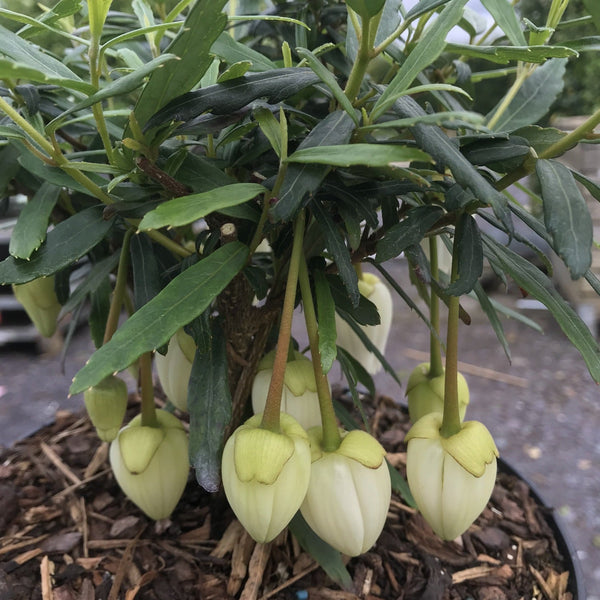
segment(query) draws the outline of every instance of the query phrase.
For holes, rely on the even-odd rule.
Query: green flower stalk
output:
[[[226,442],[222,458],[222,481],[228,501],[238,519],[254,540],[263,544],[274,539],[288,524],[301,505],[308,487],[311,469],[311,455],[307,434],[294,418],[285,413],[280,413],[280,434],[260,426],[262,415],[255,415],[238,428]]]
[[[473,420],[463,423],[459,432],[448,437],[441,436],[442,416],[439,412],[432,412],[415,423],[407,434],[407,479],[412,494],[421,513],[437,535],[445,540],[453,540],[466,531],[484,509],[492,493],[496,476],[498,451],[490,433],[482,423]]]
[[[426,362],[419,365],[413,370],[406,385],[406,393],[410,419],[414,424],[422,417],[432,412],[438,412],[443,414],[445,386],[445,369],[436,377],[430,377],[430,363]],[[463,375],[459,372],[457,376],[459,412],[461,422],[463,422],[470,397],[468,385]]]
[[[311,360],[298,351],[293,351],[293,356],[286,364],[281,403],[281,411],[293,416],[304,429],[321,425],[321,420],[317,388],[313,367]],[[258,371],[253,382],[252,393],[252,406],[255,414],[263,413],[266,403],[266,399],[271,380],[275,353],[271,351],[263,357],[258,366]]]
[[[22,304],[27,314],[41,335],[45,337],[50,337],[55,333],[57,326],[57,319],[61,309],[61,306],[56,295],[54,287],[54,276],[41,277],[23,284],[13,284],[12,288],[16,299]]]
[[[301,513],[311,528],[326,542],[344,554],[354,556],[364,553],[375,543],[384,526],[391,499],[391,481],[383,447],[369,434],[360,430],[354,430],[348,433],[342,432],[343,437],[338,449],[330,453],[323,450],[322,429],[317,427],[311,429],[308,433],[310,439],[312,460],[310,484],[301,508]]]
[[[126,383],[117,376],[110,375],[98,384],[90,388],[84,392],[84,401],[89,417],[97,432],[98,436],[102,441],[111,442],[116,438],[123,421],[127,407],[128,393]]]
[[[109,456],[112,469],[116,479],[123,492],[147,515],[154,520],[166,519],[172,512],[180,499],[187,483],[189,468],[187,435],[181,423],[174,415],[162,410],[155,410],[157,427],[142,425],[142,418],[140,414],[124,427],[111,444]]]
[[[170,339],[166,355],[156,353],[155,361],[158,377],[164,392],[172,404],[182,411],[187,412],[188,388],[196,347],[194,340],[181,328]]]

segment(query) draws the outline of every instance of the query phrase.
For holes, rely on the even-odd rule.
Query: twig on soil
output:
[[[51,579],[51,571],[54,564],[51,564],[47,555],[45,555],[42,559],[40,566],[41,590],[42,596],[42,600],[53,600],[52,586]]]
[[[282,584],[261,597],[260,600],[266,600],[290,586],[319,567],[319,564],[315,562],[311,565],[292,577]]]
[[[107,600],[118,600],[120,589],[133,558],[134,550],[144,529],[143,527],[136,536],[131,540],[129,542],[124,552],[114,577],[113,583]]]
[[[250,560],[248,568],[249,574],[248,579],[240,596],[240,600],[256,600],[260,587],[263,582],[263,575],[268,562],[271,550],[271,543],[265,544],[256,544]]]
[[[81,485],[81,479],[75,475],[71,469],[64,463],[52,448],[49,447],[43,440],[40,444],[40,448],[45,455],[57,468],[61,473],[75,485]]]

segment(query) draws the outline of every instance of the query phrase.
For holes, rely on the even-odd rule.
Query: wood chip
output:
[[[238,538],[232,553],[231,564],[231,571],[227,586],[227,591],[229,595],[234,596],[238,593],[245,578],[248,570],[248,564],[253,550],[255,546],[255,542],[248,533],[244,531],[242,535]]]
[[[39,547],[34,549],[30,550],[23,553],[14,558],[12,562],[13,562],[19,565],[23,565],[30,560],[40,555],[42,551]]]
[[[46,456],[68,480],[70,480],[73,484],[78,485],[82,483],[80,478],[76,475],[72,471],[62,460],[56,453],[52,448],[42,441],[40,444],[40,447],[42,451]]]
[[[235,546],[237,539],[243,534],[245,530],[239,521],[233,520],[229,525],[215,548],[210,555],[219,558],[224,558],[227,554],[232,552]]]
[[[88,479],[95,475],[98,471],[106,462],[108,455],[109,444],[105,442],[100,445],[96,450],[90,462],[86,468],[84,472],[84,479]]]
[[[154,571],[151,571],[144,573],[137,584],[131,589],[127,591],[125,596],[125,600],[133,600],[136,596],[140,589],[152,581],[158,576],[158,572]]]
[[[264,571],[270,555],[271,547],[271,543],[266,544],[256,544],[253,551],[248,568],[248,579],[241,593],[240,600],[256,600],[260,586],[262,582]]]
[[[52,588],[52,584],[51,577],[54,565],[49,560],[47,555],[42,558],[40,566],[41,590],[42,596],[42,600],[53,600]]]
[[[304,577],[319,567],[318,562],[313,564],[289,579],[286,582],[275,588],[268,593],[262,596],[259,600],[266,600],[271,597],[285,589]]]
[[[134,550],[142,532],[141,530],[134,539],[130,540],[124,552],[114,577],[113,583],[107,600],[118,600],[120,589],[133,557]]]

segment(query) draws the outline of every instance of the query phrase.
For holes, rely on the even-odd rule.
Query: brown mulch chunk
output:
[[[286,531],[269,545],[256,544],[233,517],[223,496],[207,494],[196,484],[192,475],[185,493],[171,519],[153,523],[122,495],[107,464],[107,445],[99,442],[86,417],[60,413],[55,423],[8,450],[0,451],[0,600],[213,600],[230,599],[349,600],[359,598],[367,600],[521,600],[572,600],[567,588],[569,575],[541,506],[537,506],[524,482],[512,476],[500,473],[491,501],[479,519],[457,542],[442,542],[431,531],[420,515],[394,494],[386,526],[374,549],[347,562],[355,589],[343,590],[334,584]],[[405,412],[389,398],[379,398],[377,403],[365,406],[375,433],[387,449],[389,461],[403,472],[405,457],[404,435],[409,426]],[[351,401],[341,394],[339,400],[351,409]]]

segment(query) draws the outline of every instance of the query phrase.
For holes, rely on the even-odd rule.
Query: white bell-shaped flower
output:
[[[55,333],[57,326],[57,319],[61,309],[61,306],[56,295],[54,285],[54,276],[41,277],[23,284],[13,284],[12,288],[15,297],[23,306],[27,314],[41,335],[45,337],[50,337]]]
[[[117,482],[125,494],[146,514],[153,519],[158,520],[169,517],[182,495],[188,479],[189,467],[187,435],[181,423],[174,415],[162,410],[156,410],[158,427],[141,426],[141,416],[137,416],[125,427],[119,433],[111,444],[109,453],[110,463]]]
[[[319,403],[313,366],[311,360],[299,352],[294,350],[292,360],[287,360],[281,402],[281,411],[293,416],[303,428],[307,430],[311,427],[321,425],[321,420]],[[252,404],[254,413],[258,414],[264,411],[272,375],[275,353],[273,350],[263,357],[258,366],[258,370],[252,386]]]
[[[127,406],[128,394],[127,387],[124,381],[116,376],[110,375],[99,383],[84,392],[84,402],[89,416],[97,432],[99,438],[103,441],[110,442],[116,438],[123,421]]]
[[[380,324],[361,327],[368,338],[379,351],[384,355],[392,321],[393,302],[391,293],[387,286],[376,275],[364,272],[358,282],[359,292],[377,307],[380,318]],[[363,366],[368,373],[375,374],[381,370],[382,366],[375,354],[369,351],[348,323],[336,314],[337,345],[347,351]]]
[[[311,528],[326,542],[344,554],[354,556],[364,553],[375,543],[385,524],[391,498],[391,481],[383,447],[371,436],[363,431],[355,430],[345,433],[339,448],[333,452],[325,452],[322,448],[322,428],[313,428],[308,432],[311,444],[312,462],[310,484],[300,511]]]
[[[481,422],[471,421],[463,423],[460,432],[447,438],[440,436],[442,414],[433,411],[416,422],[407,435],[407,479],[412,494],[421,513],[437,535],[445,540],[452,540],[464,533],[484,509],[492,493],[496,477],[498,452],[492,437],[486,427]]]
[[[262,415],[256,415],[237,428],[225,445],[222,458],[222,479],[225,492],[231,507],[239,520],[254,540],[260,543],[270,542],[286,527],[299,508],[305,496],[310,476],[310,449],[307,434],[294,418],[282,412],[280,418],[280,434],[261,427]]]

